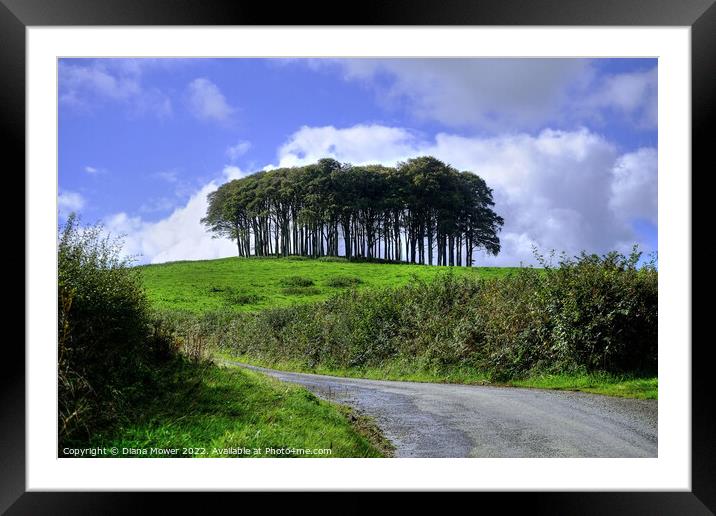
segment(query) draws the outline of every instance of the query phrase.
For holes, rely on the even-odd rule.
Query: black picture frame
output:
[[[629,26],[690,26],[692,43],[692,192],[699,192],[700,177],[713,169],[712,142],[708,129],[713,118],[716,97],[716,0],[394,0],[345,3],[324,1],[284,3],[278,8],[270,3],[239,0],[233,2],[178,0],[0,0],[0,60],[4,87],[0,88],[1,129],[6,151],[18,168],[25,169],[25,30],[28,26],[139,25],[520,25]],[[716,511],[716,426],[713,415],[712,362],[708,359],[709,338],[692,344],[692,490],[688,492],[639,492],[480,494],[485,498],[509,497],[511,502],[530,503],[530,511],[575,514],[709,514]],[[25,372],[24,349],[17,339],[6,339],[5,346],[13,351],[2,374],[0,444],[0,512],[11,514],[124,514],[144,504],[143,498],[161,496],[181,505],[186,513],[196,502],[206,511],[227,503],[229,494],[213,494],[190,500],[182,492],[165,495],[141,493],[53,493],[25,492]],[[692,270],[706,269],[698,266],[706,256],[692,254]],[[302,505],[305,494],[291,496],[291,506]],[[25,276],[32,274],[22,260]]]

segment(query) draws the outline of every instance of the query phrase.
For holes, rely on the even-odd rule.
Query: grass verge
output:
[[[352,414],[345,408],[321,400],[304,388],[283,383],[254,372],[208,364],[197,365],[182,361],[160,372],[163,377],[157,384],[163,387],[145,395],[146,402],[136,408],[134,417],[104,434],[96,434],[90,443],[91,447],[117,448],[119,457],[369,457],[388,456],[389,450],[378,431],[369,421]],[[142,450],[141,455],[130,450]]]
[[[658,399],[658,377],[647,377],[643,378],[612,375],[604,373],[591,373],[593,374],[569,375],[543,375],[527,378],[523,380],[512,380],[509,385],[520,387],[579,391],[619,397],[643,399]]]
[[[223,351],[217,351],[215,355],[217,359],[230,362],[234,361],[256,366],[282,370],[344,377],[434,383],[449,383],[479,385],[488,385],[578,391],[618,397],[642,399],[658,399],[658,379],[654,377],[644,377],[622,376],[605,373],[595,373],[547,375],[542,374],[505,382],[494,382],[484,373],[469,367],[458,367],[442,370],[428,370],[418,369],[414,362],[390,361],[379,367],[347,368],[332,368],[319,365],[312,368],[299,361],[265,361],[244,355],[237,356]]]

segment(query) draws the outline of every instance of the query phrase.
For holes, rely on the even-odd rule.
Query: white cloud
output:
[[[242,171],[239,167],[232,165],[226,165],[222,171],[223,176],[229,181],[242,178],[248,176],[253,172],[248,172]]]
[[[234,110],[227,102],[225,97],[214,83],[205,78],[197,78],[190,83],[187,88],[189,108],[192,113],[198,118],[202,120],[210,120],[222,122],[227,122],[231,117]]]
[[[308,65],[318,69],[339,65],[345,79],[362,82],[375,89],[378,100],[394,106],[407,102],[408,111],[416,117],[438,121],[449,126],[477,126],[493,130],[522,128],[534,129],[561,116],[557,114],[568,99],[569,89],[583,86],[592,75],[588,60],[580,59],[447,59],[368,59],[308,60]]]
[[[106,169],[88,165],[83,168],[84,172],[90,175],[97,175],[106,173],[107,171]]]
[[[405,129],[378,125],[357,125],[343,129],[338,129],[332,126],[318,127],[310,127],[304,126],[292,135],[289,139],[279,150],[279,167],[286,167],[316,162],[317,160],[327,156],[357,164],[394,162],[396,156],[403,157],[413,156],[421,145],[415,134]]]
[[[503,249],[497,257],[483,257],[480,263],[506,265],[533,262],[531,249],[533,244],[542,250],[603,252],[622,248],[638,239],[631,227],[633,217],[655,216],[655,205],[649,206],[656,194],[656,177],[655,160],[649,160],[656,150],[647,149],[620,157],[615,146],[600,136],[585,129],[570,132],[545,130],[537,135],[519,134],[488,138],[468,137],[442,133],[429,142],[404,129],[379,126],[358,126],[342,129],[329,126],[317,128],[302,127],[279,150],[279,166],[299,165],[314,162],[321,157],[332,157],[342,162],[394,164],[399,161],[420,155],[432,155],[462,170],[469,170],[481,175],[494,190],[497,212],[506,219],[501,236]]]
[[[230,161],[232,162],[236,161],[239,157],[247,153],[251,147],[251,143],[247,141],[240,141],[235,145],[227,147],[226,154]]]
[[[655,129],[657,125],[657,67],[644,71],[604,75],[588,59],[492,59],[488,58],[468,59],[405,59],[330,59],[286,60],[284,64],[301,62],[316,70],[339,70],[345,80],[362,83],[375,91],[377,101],[387,107],[403,109],[416,118],[437,121],[450,127],[475,127],[499,133],[505,130],[536,130],[543,127],[601,120],[617,115],[625,117],[641,129]]]
[[[66,217],[72,212],[78,212],[85,206],[86,202],[84,198],[80,193],[64,190],[59,193],[58,198],[58,210],[61,217]]]
[[[217,189],[220,183],[216,181],[211,181],[191,194],[186,204],[173,210],[171,214],[165,218],[155,222],[146,221],[139,216],[132,216],[124,212],[113,214],[104,220],[105,229],[110,233],[124,235],[124,244],[123,251],[126,255],[136,257],[141,263],[160,263],[169,261],[211,259],[236,255],[236,245],[228,239],[215,239],[199,221],[205,216],[208,206],[207,195]],[[140,208],[141,213],[152,213],[174,208],[176,203],[167,197],[149,201]],[[236,166],[228,165],[222,169],[222,179],[229,181],[250,175]]]
[[[208,205],[206,196],[217,188],[217,184],[212,181],[195,193],[183,207],[175,209],[168,217],[157,222],[147,222],[138,217],[133,217],[124,212],[115,214],[104,220],[105,229],[111,233],[125,235],[123,251],[126,255],[138,257],[139,262],[159,263],[180,260],[210,259],[231,256],[236,253],[235,245],[227,239],[213,239],[212,236],[200,222],[201,218],[205,216]]]
[[[656,225],[658,213],[657,170],[658,157],[656,149],[650,148],[643,148],[634,152],[621,156],[617,161],[613,169],[613,178],[611,189],[610,208],[616,213],[628,218],[646,220]]]
[[[585,103],[588,108],[607,108],[618,112],[631,118],[634,123],[643,128],[656,129],[658,121],[658,78],[657,67],[647,71],[611,75],[604,78],[595,94]]]
[[[131,115],[150,113],[160,117],[170,116],[172,112],[172,105],[169,97],[156,88],[145,88],[142,83],[142,66],[133,60],[111,59],[89,60],[85,63],[61,61],[59,65],[59,98],[61,103],[89,111],[99,102],[112,101],[126,104]]]

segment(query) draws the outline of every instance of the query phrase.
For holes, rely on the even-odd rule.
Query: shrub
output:
[[[359,277],[351,276],[334,276],[326,281],[326,285],[330,287],[339,288],[351,287],[362,283],[362,281]]]
[[[129,261],[120,257],[121,242],[104,236],[100,226],[80,228],[74,215],[70,215],[62,231],[58,245],[58,358],[59,433],[61,441],[86,438],[91,430],[110,423],[118,418],[137,390],[149,380],[153,361],[165,359],[174,352],[175,345],[165,324],[152,322],[138,269],[129,268]]]
[[[655,372],[657,363],[657,269],[650,263],[638,269],[639,253],[634,251],[629,257],[612,252],[602,257],[584,254],[572,259],[563,258],[555,268],[543,262],[543,269],[526,268],[503,277],[480,279],[444,273],[430,282],[415,278],[408,286],[378,290],[350,290],[313,305],[263,311],[238,321],[225,341],[232,350],[269,361],[300,360],[310,367],[320,364],[333,367],[377,366],[391,359],[405,360],[420,368],[442,370],[465,365],[479,369],[496,379],[518,378],[532,372],[604,371],[609,372]]]
[[[312,279],[300,276],[289,276],[281,279],[280,282],[281,286],[286,287],[309,287],[314,285],[314,281]]]
[[[231,287],[227,287],[224,291],[223,296],[225,303],[232,306],[235,305],[241,305],[254,304],[260,302],[263,297],[259,294],[237,290]]]

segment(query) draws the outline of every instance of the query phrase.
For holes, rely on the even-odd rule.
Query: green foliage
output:
[[[94,447],[116,447],[119,451],[118,457],[133,457],[123,452],[125,448],[146,449],[149,453],[145,457],[168,457],[162,453],[150,450],[178,449],[177,457],[288,457],[292,455],[275,455],[266,452],[266,448],[323,449],[331,452],[316,457],[379,457],[385,455],[373,443],[384,448],[377,435],[369,435],[364,426],[358,427],[358,417],[353,424],[342,409],[328,402],[320,400],[306,389],[279,382],[263,375],[235,368],[222,368],[206,363],[191,363],[184,360],[179,360],[157,371],[157,382],[150,386],[142,399],[134,408],[132,418],[115,427],[94,433],[88,445]],[[252,450],[251,455],[238,455],[222,451],[231,448]],[[255,448],[261,452],[253,454]]]
[[[472,265],[474,250],[481,249],[490,254],[497,254],[501,248],[498,235],[504,222],[494,211],[492,192],[483,179],[468,171],[461,172],[431,156],[422,156],[399,163],[394,168],[377,165],[354,166],[326,158],[305,166],[261,171],[226,183],[208,195],[208,210],[202,222],[215,237],[225,237],[236,241],[238,256],[306,256],[339,262],[339,252],[344,254],[343,259],[362,259],[444,265]]]
[[[219,295],[226,305],[231,306],[236,306],[249,305],[258,303],[262,300],[262,296],[254,292],[248,291],[244,289],[238,289],[231,286],[226,286],[222,287],[211,287],[208,292],[211,294]]]
[[[61,233],[58,246],[58,338],[59,363],[58,380],[60,441],[86,437],[91,429],[116,420],[137,391],[147,383],[152,361],[172,355],[173,345],[163,322],[151,322],[139,270],[128,267],[128,261],[119,257],[120,243],[104,236],[100,226],[80,228],[73,214],[67,221]]]
[[[347,290],[319,303],[269,309],[256,313],[233,316],[233,324],[223,324],[208,330],[222,335],[223,349],[236,356],[244,356],[266,363],[295,362],[310,368],[320,367],[342,369],[378,368],[389,362],[409,361],[418,370],[448,373],[462,367],[482,372],[493,381],[517,380],[539,372],[579,374],[601,371],[617,374],[655,373],[657,363],[657,271],[653,265],[636,268],[639,256],[636,252],[627,257],[613,252],[605,256],[583,255],[573,259],[562,258],[555,268],[544,262],[544,269],[523,268],[506,275],[485,278],[449,272],[427,279],[416,276],[406,285],[391,288]]]
[[[291,276],[285,277],[280,280],[280,284],[284,287],[309,287],[314,285],[314,281],[310,278],[299,276]]]
[[[326,285],[330,287],[338,288],[342,288],[353,287],[363,282],[359,277],[353,276],[335,276],[330,278],[326,281]]]

